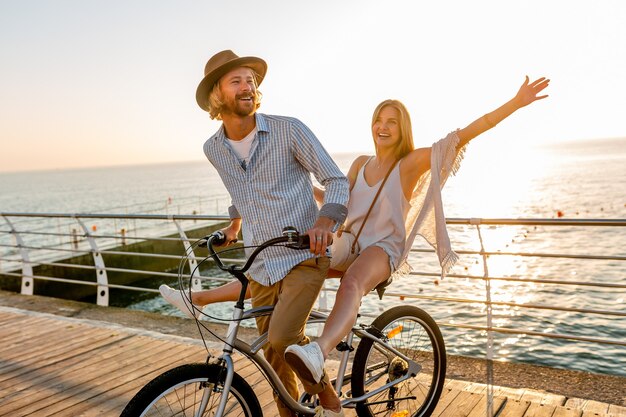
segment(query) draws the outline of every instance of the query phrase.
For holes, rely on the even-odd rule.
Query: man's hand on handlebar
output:
[[[306,232],[310,239],[310,251],[318,256],[325,255],[327,246],[329,246],[332,242],[332,235],[333,237],[332,229],[335,224],[334,220],[324,216],[320,216],[317,220],[313,227]]]
[[[230,225],[225,228],[219,230],[225,235],[225,241],[221,244],[215,246],[228,246],[237,242],[237,238],[241,225],[241,219],[232,219]]]

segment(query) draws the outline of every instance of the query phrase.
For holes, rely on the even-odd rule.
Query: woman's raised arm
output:
[[[475,137],[492,128],[517,110],[534,102],[548,97],[548,95],[537,95],[548,86],[550,80],[542,77],[530,83],[527,75],[526,79],[515,96],[510,100],[495,110],[482,116],[466,127],[458,131],[458,135],[460,140],[458,147],[460,148],[464,146]]]

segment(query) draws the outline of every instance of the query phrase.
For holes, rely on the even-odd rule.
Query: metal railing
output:
[[[413,280],[410,285],[391,286],[385,295],[387,300],[425,304],[436,310],[463,311],[459,306],[477,306],[482,315],[480,324],[475,317],[463,322],[454,315],[441,314],[436,318],[442,327],[463,331],[470,330],[487,335],[486,359],[493,360],[494,334],[539,337],[546,339],[590,343],[606,346],[626,347],[626,311],[624,307],[626,296],[626,255],[621,245],[614,246],[619,253],[579,253],[524,250],[510,250],[504,245],[494,250],[486,250],[489,232],[510,228],[519,228],[513,235],[525,236],[533,228],[552,228],[567,232],[567,239],[581,229],[620,231],[626,224],[626,219],[594,220],[560,219],[458,219],[447,219],[452,242],[463,241],[460,246],[476,246],[457,251],[466,264],[464,273],[450,273],[446,279],[447,287],[433,286],[417,291],[410,291],[416,281],[425,285],[439,278],[438,265],[432,262],[426,269],[417,270],[417,265],[422,265],[422,257],[433,257],[431,248],[414,248],[411,252],[411,264],[416,270],[409,273],[406,280]],[[0,278],[5,277],[21,280],[21,294],[32,294],[36,282],[51,282],[94,287],[98,305],[109,305],[110,289],[116,289],[157,293],[156,287],[112,282],[111,275],[141,278],[157,278],[162,281],[175,280],[179,274],[161,269],[145,269],[129,265],[156,260],[176,265],[183,250],[187,250],[190,254],[184,277],[190,279],[195,289],[201,289],[203,281],[224,282],[230,279],[196,272],[199,260],[189,246],[200,231],[228,220],[227,216],[215,215],[133,214],[5,213],[0,213],[5,225],[0,225]],[[512,327],[502,324],[497,309],[516,312],[525,316],[531,311],[553,314],[596,317],[615,326],[604,336],[548,331],[532,324],[525,327]],[[550,262],[603,262],[613,280],[592,273],[582,278],[548,278],[531,270],[530,276],[490,274],[489,270],[503,258],[522,264],[540,259]],[[556,296],[552,302],[526,302],[513,299],[498,299],[498,287],[507,286],[531,286],[534,291],[550,286],[558,289],[555,293],[578,292],[570,289],[584,288],[587,293],[600,292],[605,302],[596,306],[562,305]],[[79,271],[82,275],[80,279],[35,272],[45,267]],[[337,286],[329,285],[320,297],[320,307],[327,310]],[[142,249],[136,245],[147,242],[177,249],[160,252]],[[112,257],[134,260],[127,266],[109,263]],[[79,256],[92,258],[90,264],[73,262]],[[61,220],[65,222],[64,230],[53,225]],[[463,288],[453,293],[457,283],[463,283]],[[523,296],[527,290],[515,287]],[[131,223],[134,227],[119,227]],[[380,303],[372,298],[370,304]],[[363,314],[376,315],[371,311]]]

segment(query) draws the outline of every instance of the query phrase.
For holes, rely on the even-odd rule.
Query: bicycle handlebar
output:
[[[226,238],[222,231],[217,231],[206,237],[206,245],[209,251],[209,254],[213,259],[218,267],[222,270],[232,274],[239,273],[245,273],[250,267],[252,263],[261,251],[269,247],[282,243],[287,243],[284,247],[297,250],[304,250],[310,248],[310,239],[308,235],[300,235],[298,231],[292,227],[286,227],[283,231],[283,236],[267,240],[258,246],[249,257],[243,266],[239,267],[236,265],[224,265],[219,256],[215,251],[213,245],[220,245],[224,243]]]

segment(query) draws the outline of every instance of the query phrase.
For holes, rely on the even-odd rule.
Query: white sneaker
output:
[[[202,307],[197,305],[193,305],[189,299],[189,293],[183,294],[181,290],[174,289],[163,283],[159,288],[160,293],[165,300],[177,308],[190,318],[195,319],[193,318],[199,319],[202,312]]]
[[[297,345],[289,345],[285,351],[285,360],[292,368],[299,378],[311,384],[319,383],[324,374],[324,358],[320,346],[315,342],[313,342],[303,346]]]
[[[321,406],[319,406],[315,408],[315,413],[316,411],[315,417],[345,417],[344,413],[342,408],[339,412],[335,412],[331,410],[325,409]]]

